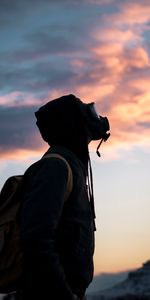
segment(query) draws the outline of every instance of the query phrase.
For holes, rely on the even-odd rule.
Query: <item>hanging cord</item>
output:
[[[95,210],[94,195],[93,183],[93,179],[92,170],[90,156],[89,158],[89,164],[88,179],[88,183],[89,197],[92,210],[93,215],[94,231],[96,231],[96,226],[95,221],[96,217]]]
[[[101,139],[99,144],[98,144],[96,152],[99,157],[101,157],[101,153],[100,155],[99,149],[104,139]]]
[[[105,133],[105,136],[102,138],[101,139],[99,144],[98,144],[96,152],[99,157],[101,157],[101,155],[99,151],[99,149],[103,141],[106,142],[109,137],[110,137],[110,133]]]

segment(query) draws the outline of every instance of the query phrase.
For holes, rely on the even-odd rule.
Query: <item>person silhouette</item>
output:
[[[106,140],[108,137],[109,124],[108,119],[98,116],[94,108],[94,103],[85,103],[73,95],[66,95],[48,102],[35,112],[38,127],[42,137],[48,144],[49,148],[42,158],[28,168],[24,175],[24,190],[23,203],[21,213],[21,242],[24,260],[24,264],[22,280],[22,299],[25,300],[51,299],[55,300],[62,299],[66,300],[85,299],[86,290],[93,278],[94,264],[93,266],[94,245],[95,215],[92,176],[92,172],[91,167],[89,173],[89,162],[90,160],[88,146],[91,140],[98,139]],[[65,196],[68,178],[68,167],[66,161],[71,169],[73,183],[70,193],[65,200]],[[46,158],[48,154],[53,154],[54,157]],[[56,154],[61,157],[56,157]]]

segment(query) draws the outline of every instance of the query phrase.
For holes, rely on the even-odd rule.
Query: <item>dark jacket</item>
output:
[[[24,299],[44,299],[50,299],[54,300],[62,299],[69,300],[73,299],[73,294],[83,296],[87,287],[93,278],[93,263],[94,241],[93,217],[86,186],[86,173],[82,162],[70,151],[62,147],[55,146],[49,149],[48,152],[61,154],[69,162],[73,175],[73,190],[65,203],[64,198],[68,175],[68,170],[65,162],[57,158],[48,158],[40,160],[31,166],[26,172],[24,178],[24,203],[22,208],[21,221],[21,238],[24,257],[23,290]]]

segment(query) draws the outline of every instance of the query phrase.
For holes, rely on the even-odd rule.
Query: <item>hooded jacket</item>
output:
[[[21,217],[21,239],[24,258],[23,287],[23,300],[32,299],[51,299],[56,300],[61,299],[70,300],[74,299],[74,294],[83,297],[87,288],[93,277],[94,232],[93,221],[93,215],[86,184],[87,170],[84,162],[72,151],[63,145],[52,145],[47,153],[56,153],[62,155],[68,162],[72,170],[73,176],[73,189],[67,201],[64,200],[68,175],[68,170],[65,162],[57,158],[48,158],[40,160],[32,165],[25,173],[24,178],[24,198]]]

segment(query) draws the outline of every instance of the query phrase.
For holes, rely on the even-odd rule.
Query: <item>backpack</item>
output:
[[[20,283],[23,265],[23,254],[21,249],[20,240],[20,233],[19,214],[22,202],[21,199],[22,195],[21,190],[23,178],[24,175],[17,175],[8,178],[4,184],[0,194],[0,293],[8,293],[18,289]],[[73,186],[73,178],[72,171],[68,163],[65,158],[58,154],[47,154],[41,159],[46,159],[51,157],[58,158],[62,160],[66,163],[68,171],[68,176],[66,192],[65,197],[64,196],[66,202],[72,190]]]

